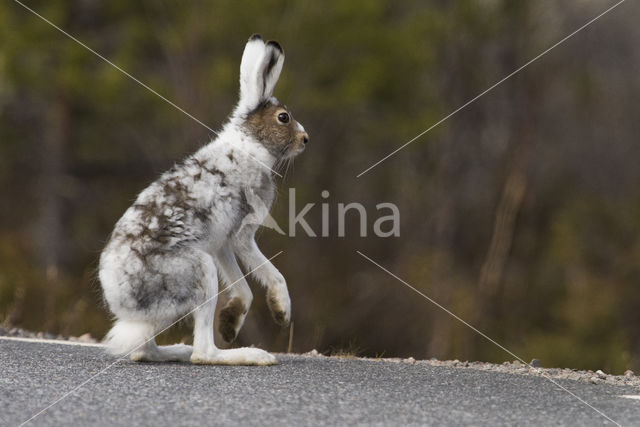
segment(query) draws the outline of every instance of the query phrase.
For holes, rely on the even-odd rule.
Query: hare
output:
[[[231,343],[242,326],[253,296],[235,257],[267,288],[267,302],[276,322],[285,326],[290,320],[291,303],[284,277],[261,252],[254,239],[255,230],[269,209],[254,209],[254,200],[270,208],[274,195],[274,181],[271,168],[278,162],[294,157],[304,150],[309,138],[303,126],[294,120],[288,109],[272,96],[284,62],[284,49],[275,41],[264,42],[260,35],[253,35],[245,46],[240,68],[240,99],[229,119],[215,139],[165,173],[139,194],[135,202],[117,223],[100,257],[99,274],[105,300],[116,321],[104,340],[108,351],[116,355],[129,355],[133,361],[190,361],[199,364],[267,365],[277,363],[276,357],[263,350],[255,348],[218,349],[215,344],[213,330],[219,283],[228,296],[225,306],[219,311],[218,329],[224,339]],[[156,346],[154,335],[181,317],[190,313],[194,318],[193,345]],[[263,217],[246,221],[248,215]]]

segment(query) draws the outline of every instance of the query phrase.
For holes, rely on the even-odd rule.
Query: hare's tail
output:
[[[120,356],[126,355],[133,352],[138,349],[142,348],[154,341],[155,326],[150,322],[127,320],[117,320],[112,328],[107,334],[104,341],[107,351],[113,355]]]

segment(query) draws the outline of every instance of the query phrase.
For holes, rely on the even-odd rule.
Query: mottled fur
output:
[[[218,295],[218,275],[229,296],[227,304],[220,312],[219,330],[225,340],[232,341],[241,327],[252,300],[252,294],[235,259],[237,255],[248,270],[257,269],[253,274],[268,290],[268,303],[277,322],[285,325],[290,320],[290,300],[284,278],[258,249],[253,236],[262,218],[247,221],[248,215],[267,214],[251,205],[256,200],[270,208],[274,195],[274,182],[270,168],[283,159],[300,154],[309,138],[304,129],[272,95],[284,60],[282,48],[275,42],[264,43],[259,36],[253,36],[246,45],[242,59],[240,77],[240,100],[229,120],[216,139],[165,173],[141,193],[118,222],[101,256],[99,274],[106,300],[117,321],[105,340],[113,354],[129,354],[133,360],[190,360],[195,363],[224,364],[275,364],[275,357],[261,350],[253,348],[218,350],[213,341],[213,315]],[[153,337],[156,333],[196,307],[194,313],[194,346],[156,347]]]

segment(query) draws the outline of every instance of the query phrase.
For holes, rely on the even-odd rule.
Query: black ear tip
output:
[[[272,46],[281,53],[283,53],[283,49],[280,44],[276,41],[271,40],[267,42],[267,46],[268,45]]]
[[[258,40],[262,40],[261,34],[255,33],[249,38],[249,41]]]

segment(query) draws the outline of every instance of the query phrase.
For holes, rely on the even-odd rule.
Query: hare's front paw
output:
[[[245,317],[248,311],[248,307],[241,299],[236,297],[237,298],[232,298],[220,312],[218,322],[218,330],[225,341],[231,343],[236,337],[244,322]]]
[[[267,300],[268,306],[276,323],[284,326],[289,324],[291,316],[291,303],[286,284],[280,284],[269,288],[267,295]]]

